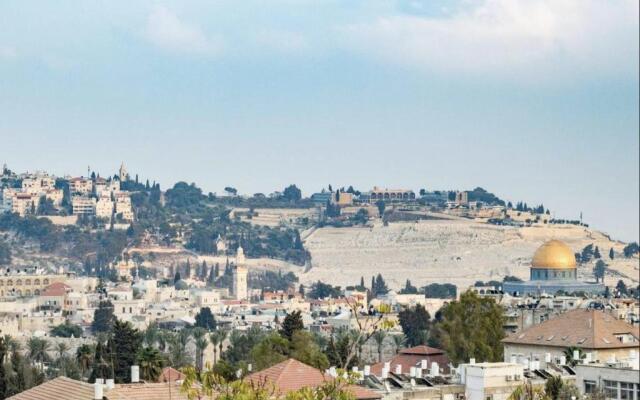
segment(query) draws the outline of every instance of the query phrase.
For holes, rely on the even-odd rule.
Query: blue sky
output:
[[[229,184],[245,193],[270,192],[296,182],[307,194],[331,183],[369,189],[372,185],[435,189],[484,187],[511,201],[543,202],[560,217],[577,218],[581,210],[591,224],[623,240],[638,240],[639,158],[638,2],[582,0],[342,1],[275,0],[271,1],[0,2],[0,159],[16,170],[45,169],[57,174],[83,174],[88,166],[105,174],[114,172],[122,161],[141,176],[159,180],[165,187],[179,180],[195,181],[207,191],[219,192]]]

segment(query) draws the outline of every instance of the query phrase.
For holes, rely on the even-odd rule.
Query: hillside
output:
[[[609,272],[604,280],[613,286],[621,278],[628,283],[638,284],[638,258],[624,259],[621,255],[624,244],[612,241],[604,234],[587,228],[571,225],[536,226],[522,228],[497,226],[466,220],[428,220],[406,223],[392,223],[385,227],[377,221],[372,228],[319,228],[305,239],[305,246],[312,255],[311,268],[299,277],[305,285],[319,279],[336,285],[357,284],[362,276],[369,282],[371,275],[381,273],[391,288],[399,289],[409,278],[416,287],[431,283],[450,282],[463,287],[471,285],[476,281],[499,280],[506,275],[512,275],[524,279],[528,279],[530,260],[536,248],[548,239],[561,239],[577,252],[590,243],[599,247],[609,266]],[[592,280],[592,263],[578,268],[581,278]],[[607,256],[611,246],[620,257],[610,261]]]

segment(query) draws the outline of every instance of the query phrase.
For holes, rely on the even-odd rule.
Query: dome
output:
[[[182,280],[178,280],[175,284],[174,286],[176,290],[186,290],[189,288],[189,284],[186,281]]]
[[[563,242],[558,240],[552,240],[545,243],[536,250],[532,260],[532,268],[561,269],[571,269],[576,268],[576,263],[575,256],[570,247]]]

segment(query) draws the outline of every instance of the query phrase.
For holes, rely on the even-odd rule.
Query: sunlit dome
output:
[[[532,268],[561,269],[571,269],[576,268],[576,261],[574,253],[568,245],[561,241],[557,240],[552,240],[545,243],[536,250],[532,260]]]

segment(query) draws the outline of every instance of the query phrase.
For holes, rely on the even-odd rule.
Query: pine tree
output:
[[[114,376],[116,383],[127,383],[131,382],[131,376],[130,374],[131,366],[136,364],[136,355],[142,344],[142,336],[139,331],[132,326],[130,322],[124,322],[116,320],[108,346],[111,352],[113,362]]]
[[[601,258],[601,256],[598,246],[596,246],[594,252],[594,258],[599,259]]]
[[[297,310],[290,313],[286,316],[282,324],[282,328],[280,331],[280,335],[290,341],[293,339],[293,335],[296,331],[304,329],[304,325],[302,320],[301,311]]]
[[[174,284],[178,282],[180,279],[181,281],[181,276],[179,271],[175,273],[174,278]]]
[[[106,332],[110,331],[115,320],[114,314],[114,309],[113,304],[109,301],[100,301],[98,308],[94,312],[94,318],[91,326],[93,333],[102,332]]]
[[[613,248],[610,248],[609,255],[609,257],[612,261],[615,257]]]
[[[7,396],[7,378],[6,374],[4,361],[7,353],[7,346],[4,337],[0,337],[0,362],[0,378],[0,399],[5,399]]]
[[[191,267],[189,259],[187,259],[186,268],[186,278],[189,279],[191,278]]]

